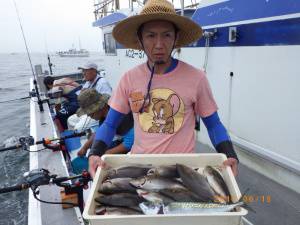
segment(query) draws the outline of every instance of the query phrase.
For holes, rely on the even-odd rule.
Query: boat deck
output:
[[[262,175],[252,170],[240,163],[239,166],[239,174],[237,178],[237,182],[242,193],[249,188],[249,191],[245,194],[246,199],[250,201],[249,205],[256,211],[256,213],[249,211],[245,219],[256,225],[294,225],[299,224],[300,218],[300,194],[297,193],[285,187]],[[197,152],[201,153],[208,152],[214,152],[214,150],[209,147],[198,142],[197,145]]]
[[[31,191],[29,190],[28,225],[62,225],[60,224],[77,225],[84,224],[78,207],[66,209],[62,209],[62,205],[41,203],[34,199]],[[33,98],[30,103],[30,123],[30,133],[36,141],[46,137],[57,137],[48,105],[45,103],[43,104],[44,112],[40,113],[36,98]],[[51,174],[56,174],[60,176],[66,176],[68,175],[66,163],[61,152],[54,152],[51,150],[42,150],[44,151],[30,153],[30,170],[41,168],[49,170]],[[47,185],[43,186],[40,186],[40,191],[39,198],[46,201],[59,202],[61,201],[60,192],[61,188],[55,185]],[[36,151],[44,148],[42,145],[34,145],[30,147],[30,151]]]

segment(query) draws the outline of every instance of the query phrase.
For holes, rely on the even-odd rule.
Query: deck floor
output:
[[[237,178],[237,182],[242,193],[249,188],[249,190],[246,194],[247,199],[252,202],[248,204],[257,212],[255,213],[250,211],[246,217],[247,220],[256,225],[295,225],[300,223],[300,194],[297,193],[285,187],[262,175],[252,170],[240,163],[239,166],[239,174]],[[198,142],[197,145],[197,152],[200,153],[214,152],[214,150],[209,147]]]

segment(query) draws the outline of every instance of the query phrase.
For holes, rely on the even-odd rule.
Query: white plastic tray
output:
[[[237,212],[232,212],[189,215],[136,215],[120,216],[106,215],[108,216],[100,215],[95,215],[95,203],[94,199],[99,195],[98,190],[105,175],[105,170],[101,169],[98,169],[95,176],[94,181],[92,185],[90,194],[87,200],[83,214],[83,217],[89,221],[91,225],[202,225],[238,225],[242,224],[242,216],[247,215],[247,209],[239,208]],[[154,154],[108,155],[104,155],[102,158],[106,163],[112,167],[126,166],[133,164],[151,164],[155,166],[164,165],[170,165],[178,163],[184,164],[191,167],[204,167],[208,165],[215,166],[221,166],[226,159],[226,155],[216,153],[214,154]],[[222,173],[222,174],[230,192],[233,202],[236,202],[241,196],[238,186],[230,168],[226,168]]]

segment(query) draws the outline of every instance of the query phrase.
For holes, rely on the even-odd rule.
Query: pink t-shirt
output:
[[[174,70],[168,73],[162,75],[154,74],[151,87],[150,96],[150,104],[144,104],[147,106],[142,114],[138,112],[143,103],[151,73],[148,68],[146,63],[140,65],[126,72],[122,78],[116,90],[110,100],[110,106],[114,109],[122,113],[126,114],[132,111],[134,116],[134,129],[135,135],[134,144],[131,150],[133,154],[144,153],[190,153],[194,152],[195,144],[195,134],[194,130],[195,124],[195,114],[206,117],[212,114],[217,110],[217,106],[215,102],[205,74],[201,71],[179,60],[178,64]]]

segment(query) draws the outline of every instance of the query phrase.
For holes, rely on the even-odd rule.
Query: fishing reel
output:
[[[40,186],[45,185],[52,184],[69,189],[73,187],[82,187],[86,190],[89,181],[91,181],[91,179],[90,175],[87,171],[83,171],[82,174],[73,176],[65,177],[57,177],[57,175],[50,175],[50,173],[48,170],[41,168],[43,169],[35,169],[24,173],[23,177],[26,184],[34,191]],[[64,182],[69,180],[74,180],[74,182],[72,183],[64,183]]]
[[[25,137],[21,137],[19,138],[19,142],[22,148],[22,150],[28,150],[28,148],[32,145],[34,145],[34,138],[32,136],[29,136]]]
[[[51,204],[61,204],[65,205],[78,206],[81,212],[83,212],[84,205],[83,194],[83,189],[88,189],[88,183],[92,180],[90,175],[87,171],[83,171],[82,174],[66,177],[57,177],[57,175],[50,175],[49,171],[45,169],[35,169],[24,174],[25,183],[27,188],[31,188],[35,199],[41,202]],[[72,202],[51,202],[42,200],[36,196],[39,194],[39,186],[45,185],[53,184],[64,188],[64,193],[67,195],[72,194],[76,194],[78,200],[76,204]],[[72,182],[65,182],[70,180]]]
[[[50,181],[51,179],[56,177],[56,175],[53,175],[51,176],[49,171],[45,169],[35,169],[24,173],[24,175],[23,175],[25,183],[34,191],[40,186],[50,184]]]
[[[84,206],[83,197],[83,189],[88,189],[88,183],[92,180],[90,175],[87,171],[83,171],[82,174],[71,176],[61,177],[57,177],[57,175],[51,175],[47,169],[35,169],[24,173],[23,178],[23,183],[13,186],[6,187],[0,188],[0,194],[5,193],[24,190],[30,188],[32,189],[32,192],[35,199],[41,202],[51,204],[59,204],[77,206],[83,211],[83,204]],[[78,196],[78,204],[67,202],[51,202],[42,200],[38,198],[39,192],[39,187],[43,185],[49,185],[54,184],[58,186],[63,187],[65,194],[71,194],[76,193]]]
[[[75,180],[74,184],[75,185],[73,186],[86,188],[88,182],[92,180],[90,175],[87,171],[83,171],[82,174],[72,176],[62,177],[57,177],[57,175],[51,175],[49,171],[46,169],[40,168],[42,169],[35,169],[24,173],[23,177],[23,181],[21,184],[14,186],[2,188],[0,188],[0,193],[4,193],[9,192],[26,189],[30,188],[34,191],[40,186],[45,185],[54,184],[58,186],[65,187],[72,186],[73,184],[68,183],[64,183],[65,181],[74,180]]]
[[[1,152],[17,149],[22,148],[22,150],[28,151],[29,146],[33,145],[34,144],[34,140],[32,136],[27,136],[29,137],[21,137],[19,138],[19,142],[16,144],[12,146],[4,148],[1,148],[0,151]]]

